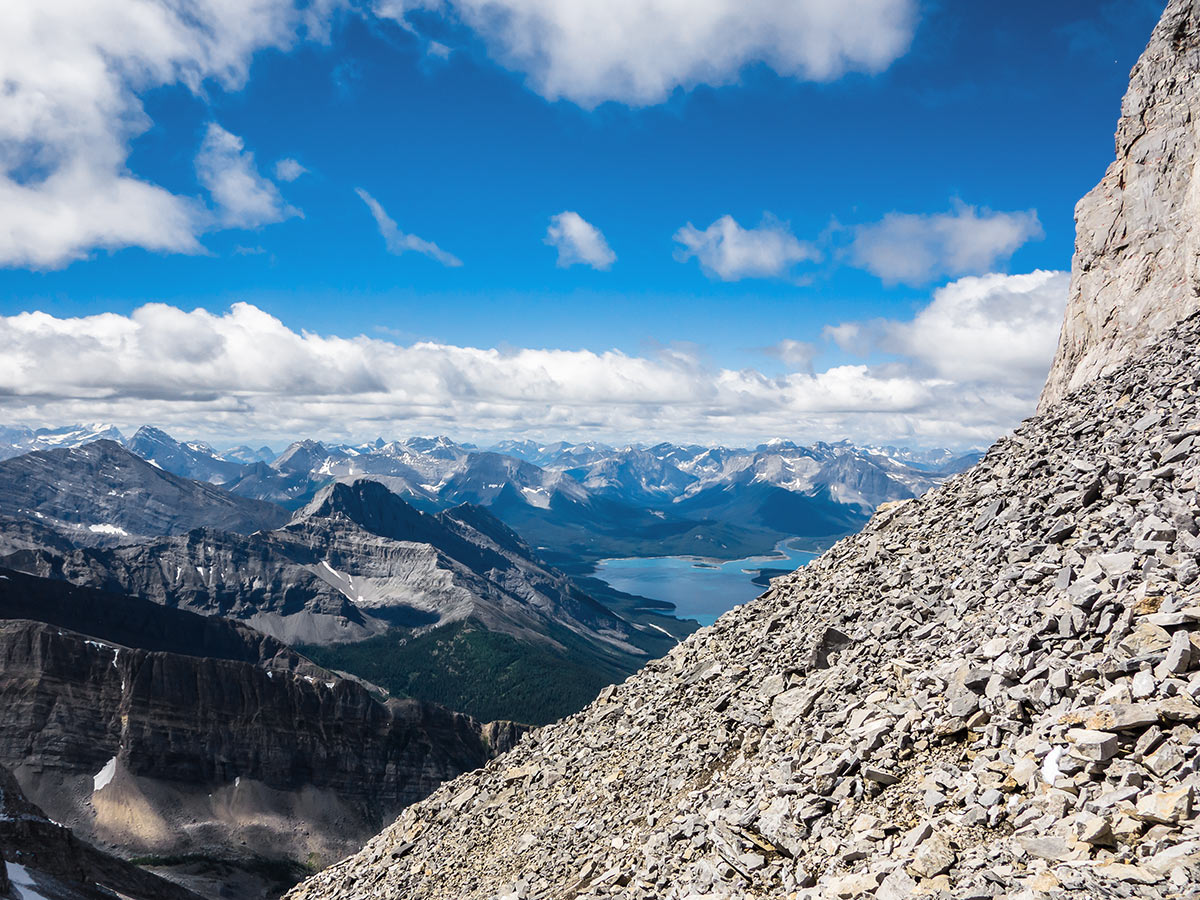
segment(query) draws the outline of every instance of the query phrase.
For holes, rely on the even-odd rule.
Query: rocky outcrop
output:
[[[0,766],[0,897],[43,898],[47,900],[110,900],[115,896],[139,900],[200,900],[198,895],[129,863],[105,853],[80,840],[68,829],[51,821],[37,806],[26,799],[17,782],[7,770]],[[8,871],[8,864],[12,865],[12,876]]]
[[[366,687],[323,670],[274,641],[239,624],[167,609],[152,603],[7,571],[0,573],[0,763],[12,769],[28,794],[54,817],[89,838],[131,854],[163,856],[198,855],[238,860],[253,856],[307,863],[333,860],[351,851],[406,805],[424,797],[444,781],[477,766],[513,744],[520,730],[500,722],[487,726],[443,708],[414,701],[379,701]]]
[[[1145,51],[1132,72],[1116,135],[1116,159],[1097,187],[1081,200],[1076,209],[1077,237],[1068,305],[1057,354],[1038,408],[1044,410],[1072,390],[1121,362],[1132,351],[1152,343],[1163,331],[1200,308],[1200,183],[1194,175],[1197,162],[1197,121],[1200,117],[1200,4],[1193,0],[1171,0]]]
[[[216,487],[173,475],[143,460],[111,440],[101,440],[78,448],[37,451],[0,462],[0,515],[28,520],[60,531],[78,545],[113,545],[151,536],[181,534],[203,525],[246,534],[280,525],[288,519],[287,512],[274,504],[235,496]]]
[[[978,466],[923,497],[892,506],[858,534],[692,637],[575,716],[530,734],[508,755],[443,787],[351,858],[308,881],[292,900],[611,897],[675,900],[703,897],[1164,897],[1200,884],[1200,410],[1200,315],[1162,336],[1154,349],[1027,423],[992,449]]]

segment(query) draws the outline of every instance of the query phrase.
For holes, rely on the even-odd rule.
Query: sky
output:
[[[1075,203],[1105,172],[1127,77],[1162,10],[1162,0],[961,3],[938,0],[280,0],[13,0],[0,9],[0,422],[38,426],[109,420],[128,429],[144,422],[221,444],[312,436],[341,441],[438,433],[480,442],[502,437],[751,444],[771,437],[953,447],[984,446],[1032,412],[1053,353],[1068,289]]]

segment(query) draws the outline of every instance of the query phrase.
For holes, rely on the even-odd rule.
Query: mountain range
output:
[[[458,662],[459,688],[451,690],[442,681],[437,698],[428,694],[432,683],[409,677],[401,684],[384,672],[385,686],[404,695],[447,701],[456,708],[494,718],[540,721],[566,714],[596,690],[668,649],[689,627],[630,597],[622,616],[592,597],[564,573],[548,565],[513,531],[484,508],[463,504],[435,512],[420,511],[377,480],[329,481],[305,506],[292,513],[275,504],[238,497],[220,487],[172,475],[109,440],[77,448],[35,451],[0,463],[0,561],[24,572],[139,597],[176,609],[235,618],[288,644],[317,648],[378,639],[373,656],[395,670],[400,659],[419,651],[408,639],[449,640],[469,634],[489,645],[485,658]],[[535,660],[558,674],[560,687],[543,709],[504,699],[507,690],[529,693],[519,672]],[[517,671],[497,672],[491,657],[500,650],[520,648]],[[475,681],[487,682],[488,691],[466,690]]]
[[[573,574],[586,574],[598,559],[621,556],[686,555],[733,558],[767,551],[781,539],[802,537],[818,547],[858,528],[881,503],[916,496],[978,459],[978,454],[853,446],[848,442],[801,445],[777,439],[750,449],[662,443],[647,447],[505,441],[488,450],[436,436],[336,446],[313,440],[296,441],[278,455],[242,446],[220,453],[204,442],[176,440],[158,428],[142,427],[127,441],[112,427],[93,425],[50,430],[10,428],[0,431],[1,457],[32,448],[83,446],[99,435],[118,442],[154,466],[175,475],[220,486],[233,495],[299,509],[332,481],[375,480],[420,509],[435,511],[466,503],[487,507],[551,561]]]

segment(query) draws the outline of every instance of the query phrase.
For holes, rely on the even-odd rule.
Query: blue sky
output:
[[[966,3],[865,0],[857,17],[842,22],[822,0],[797,0],[799,25],[782,1],[729,6],[749,34],[743,53],[722,65],[708,45],[663,49],[645,31],[646,16],[669,37],[727,3],[621,0],[604,36],[539,0],[504,0],[511,14],[503,28],[477,14],[478,0],[294,6],[279,0],[270,20],[220,21],[201,50],[154,53],[87,23],[40,54],[80,63],[110,60],[94,91],[49,85],[50,109],[16,137],[35,150],[1,156],[12,218],[78,156],[87,175],[52,200],[79,235],[52,216],[40,231],[0,220],[0,334],[29,365],[1,378],[10,421],[149,417],[207,437],[435,430],[473,437],[493,433],[733,440],[789,431],[789,436],[982,444],[1029,412],[1054,343],[1065,277],[1017,288],[1036,314],[1017,324],[1004,279],[980,285],[972,277],[1069,270],[1075,204],[1106,168],[1126,78],[1162,8],[1155,2]],[[252,304],[297,338],[373,338],[368,355],[429,346],[500,351],[591,351],[547,378],[563,390],[487,397],[486,376],[433,366],[439,386],[416,399],[411,383],[364,384],[340,372],[326,391],[280,377],[250,388],[210,374],[228,363],[202,350],[226,327],[233,303]],[[102,313],[117,314],[126,329],[94,346],[89,376],[43,382],[21,313],[48,313],[47,328],[78,340]],[[959,330],[997,327],[1013,342],[990,367],[954,367],[928,349]],[[129,317],[150,302],[168,305],[184,333],[175,359],[109,360],[156,333]],[[619,355],[617,382],[645,376],[651,388],[614,404],[570,386],[613,350]],[[552,217],[565,213],[601,245],[571,245],[591,261],[561,267],[547,237]],[[401,235],[389,245],[359,191],[366,192]],[[146,199],[112,201],[115,183],[148,185]],[[867,378],[819,403],[797,402],[852,377]],[[852,48],[832,71],[812,71],[833,45]],[[697,384],[664,393],[655,385],[686,370]],[[36,78],[11,59],[2,75],[35,88]],[[120,2],[88,4],[116,30]],[[729,387],[727,373],[749,372],[757,387]],[[441,251],[403,250],[405,234]],[[188,34],[186,24],[168,22],[155,35]],[[520,383],[553,355],[521,367]]]

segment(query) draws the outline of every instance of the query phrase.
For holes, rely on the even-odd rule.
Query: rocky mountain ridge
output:
[[[236,619],[285,643],[300,646],[330,666],[357,674],[396,694],[441,703],[482,718],[541,723],[575,710],[603,686],[619,679],[666,650],[696,625],[663,615],[652,602],[608,591],[629,608],[617,614],[576,585],[570,577],[548,565],[514,532],[482,508],[465,505],[430,514],[418,510],[374,480],[330,483],[283,527],[244,535],[205,527],[183,534],[109,547],[78,547],[37,519],[0,532],[0,563],[31,574],[139,597],[169,608]]]
[[[113,441],[106,439],[67,449],[38,450],[0,462],[0,515],[26,520],[55,529],[77,544],[102,546],[124,543],[151,536],[180,534],[202,525],[248,534],[261,529],[275,527],[287,520],[287,512],[274,504],[236,496],[213,486],[180,477],[148,462]]]
[[[236,495],[299,508],[331,481],[377,480],[421,508],[431,512],[467,502],[487,507],[562,565],[582,574],[599,558],[666,552],[734,558],[766,551],[785,536],[829,539],[857,529],[878,503],[917,495],[974,459],[948,452],[856,447],[846,442],[805,446],[777,439],[751,449],[661,443],[650,447],[506,441],[489,450],[439,437],[333,446],[314,440],[296,441],[280,454],[240,447],[223,453],[200,441],[177,441],[160,429],[145,426],[126,442],[117,431],[93,426],[58,430],[53,438],[65,447],[96,432],[112,436],[152,464],[179,476],[219,485]],[[26,429],[7,429],[14,437],[8,456],[33,445]]]
[[[518,536],[484,510],[463,506],[430,515],[414,508],[376,481],[329,484],[283,528],[246,535],[202,528],[177,536],[107,548],[27,551],[15,542],[5,557],[8,563],[35,574],[137,595],[169,607],[239,619],[284,642],[329,643],[360,640],[398,626],[421,629],[472,618],[491,630],[553,644],[548,624],[562,626],[599,647],[645,658],[632,626],[575,587],[566,576],[544,565]]]

